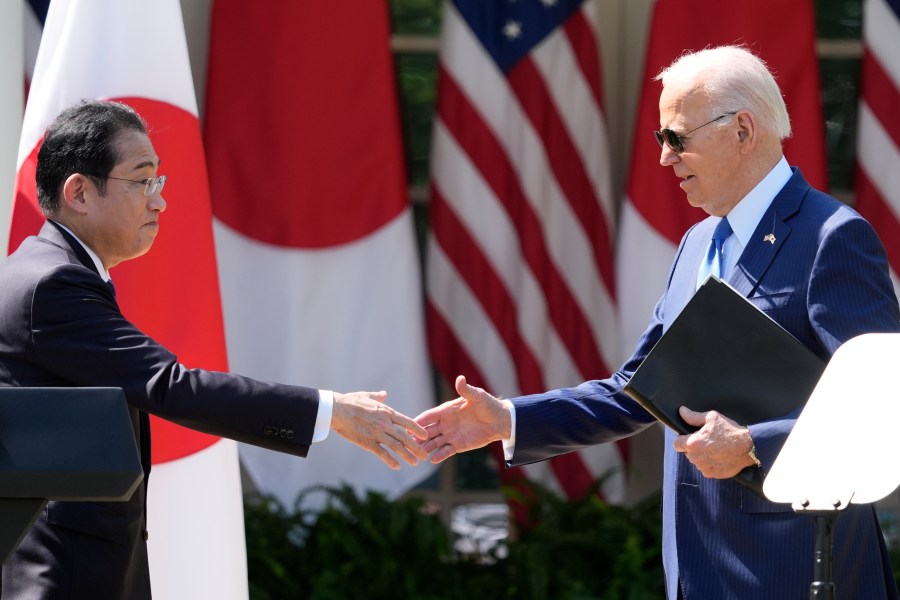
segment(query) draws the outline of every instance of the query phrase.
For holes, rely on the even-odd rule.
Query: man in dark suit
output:
[[[782,140],[791,135],[787,111],[775,80],[759,58],[739,47],[721,47],[684,55],[658,76],[664,86],[660,99],[660,164],[672,168],[689,202],[711,215],[684,234],[662,295],[632,357],[609,379],[503,401],[457,377],[456,388],[461,397],[425,412],[415,419],[429,430],[428,448],[434,461],[501,439],[510,465],[530,463],[595,444],[617,440],[647,428],[655,419],[622,392],[626,383],[705,278],[708,266],[717,268],[727,282],[825,360],[844,342],[866,332],[900,332],[900,313],[889,276],[884,249],[870,225],[849,207],[809,186],[799,171],[788,166],[782,153]],[[814,525],[811,517],[793,514],[791,506],[771,503],[729,479],[745,468],[771,468],[800,411],[763,423],[737,423],[718,412],[694,412],[683,406],[681,416],[700,430],[688,436],[666,432],[663,493],[663,551],[668,599],[740,598],[793,599],[807,597],[813,576]],[[834,580],[840,593],[855,598],[897,598],[897,590],[873,506],[852,506],[842,513],[835,530]],[[717,249],[713,238],[716,231],[725,244]]]
[[[385,392],[342,394],[302,387],[260,382],[233,374],[189,369],[178,363],[177,357],[133,326],[120,312],[109,279],[109,268],[148,252],[158,231],[160,216],[166,205],[161,193],[166,179],[157,173],[160,164],[140,116],[127,106],[111,102],[86,102],[64,111],[47,131],[38,156],[36,177],[40,208],[48,220],[38,236],[28,238],[0,267],[0,386],[94,386],[123,388],[128,402],[146,476],[150,470],[150,439],[147,412],[203,432],[305,457],[311,443],[325,438],[330,429],[381,458],[390,468],[399,468],[397,457],[412,465],[427,456],[411,432],[424,440],[426,432],[411,420],[383,404]],[[48,599],[73,600],[146,600],[151,597],[146,544],[146,479],[127,503],[50,502],[13,556],[3,565],[2,600]]]

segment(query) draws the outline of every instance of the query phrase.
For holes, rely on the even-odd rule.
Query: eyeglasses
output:
[[[727,116],[731,116],[737,114],[736,112],[727,112],[685,133],[680,135],[671,129],[665,128],[659,131],[654,131],[655,137],[661,148],[667,145],[671,150],[677,154],[681,154],[684,150],[683,142],[689,134],[699,129],[717,121]]]
[[[98,177],[142,184],[145,186],[143,192],[145,196],[152,196],[161,192],[163,189],[168,178],[164,175],[151,178],[147,178],[139,180],[134,180],[110,176],[96,176]]]

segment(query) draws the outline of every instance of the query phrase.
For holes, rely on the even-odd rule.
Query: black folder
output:
[[[688,434],[698,430],[685,422],[678,413],[679,406],[685,406],[696,411],[715,410],[742,425],[748,425],[784,416],[805,405],[826,366],[822,360],[777,323],[727,284],[712,276],[702,285],[635,372],[624,391],[664,424],[680,434]],[[761,494],[762,474],[755,467],[743,471],[738,480]]]

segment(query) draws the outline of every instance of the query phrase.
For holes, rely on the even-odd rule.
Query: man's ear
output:
[[[736,122],[738,127],[737,132],[742,151],[746,153],[753,149],[757,140],[757,133],[755,118],[753,114],[747,111],[739,111],[735,117]]]
[[[79,214],[85,214],[87,211],[87,194],[91,191],[96,192],[96,185],[86,176],[79,173],[74,173],[67,178],[62,187],[62,193],[61,204]]]

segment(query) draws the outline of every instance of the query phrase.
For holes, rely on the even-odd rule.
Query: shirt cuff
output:
[[[312,441],[313,443],[324,441],[328,436],[331,426],[333,407],[333,392],[328,390],[319,390],[319,399],[316,419]]]
[[[504,459],[507,461],[511,461],[515,451],[516,425],[516,412],[513,404],[510,400],[502,399],[501,403],[505,409],[509,411],[511,420],[511,436],[507,439],[501,440],[504,453]]]

